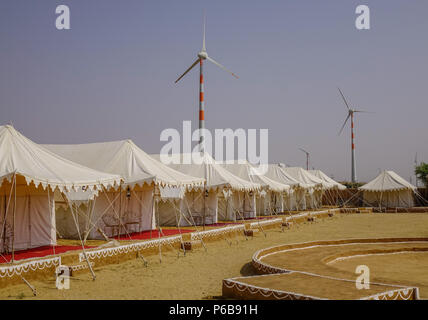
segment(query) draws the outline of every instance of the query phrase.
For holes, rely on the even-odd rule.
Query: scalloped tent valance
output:
[[[170,168],[159,161],[155,160],[130,140],[83,144],[59,145],[43,145],[48,149],[68,159],[97,170],[121,175],[124,179],[124,184],[132,187],[136,185],[152,184],[153,183],[162,187],[184,186],[190,188],[203,186],[205,180],[189,175],[184,174]]]
[[[14,174],[19,175],[24,177],[27,184],[33,183],[37,187],[41,185],[45,190],[48,186],[53,190],[58,188],[61,192],[70,191],[80,191],[88,188],[94,190],[99,190],[116,186],[120,184],[121,178],[119,175],[100,172],[63,158],[42,147],[24,136],[10,125],[0,126],[0,183],[2,184],[4,180],[12,181]]]
[[[260,184],[247,181],[235,175],[224,168],[219,164],[207,153],[200,153],[190,153],[174,154],[171,158],[175,161],[168,166],[171,168],[185,174],[190,174],[206,180],[206,186],[208,189],[225,188],[229,188],[240,191],[255,191],[261,188]],[[157,160],[162,159],[159,154],[158,153],[150,156]]]

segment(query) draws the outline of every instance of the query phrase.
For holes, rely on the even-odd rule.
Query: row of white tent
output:
[[[328,186],[323,180],[300,168],[282,168],[278,165],[270,165],[265,177],[250,174],[253,167],[247,162],[240,164],[222,164],[215,161],[207,154],[200,154],[201,162],[197,163],[167,166],[158,160],[156,155],[150,156],[129,140],[76,145],[39,145],[26,138],[11,126],[0,126],[0,224],[0,240],[2,251],[17,250],[55,244],[57,235],[67,238],[106,239],[120,233],[128,233],[153,229],[160,225],[180,226],[215,223],[219,221],[244,219],[291,210],[301,210],[320,207],[323,188]]]
[[[193,154],[174,155],[180,164],[163,164],[159,155],[149,155],[129,140],[75,145],[38,145],[22,135],[11,126],[0,126],[0,251],[10,251],[56,244],[57,235],[65,238],[108,239],[116,235],[154,229],[159,226],[179,226],[198,225],[252,218],[295,210],[315,209],[321,207],[323,194],[328,190],[341,190],[346,188],[318,170],[310,172],[298,167],[290,168],[275,164],[268,165],[263,175],[257,174],[255,167],[245,161],[234,163],[219,163],[207,154]]]

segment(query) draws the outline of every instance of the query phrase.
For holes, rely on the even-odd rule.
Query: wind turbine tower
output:
[[[349,119],[351,119],[351,152],[351,180],[353,183],[357,182],[355,156],[355,144],[354,123],[354,114],[357,113],[371,113],[369,112],[355,109],[350,107],[340,88],[338,88],[340,94],[344,102],[348,112],[348,114],[339,132],[339,136],[340,135]]]
[[[204,150],[204,138],[202,130],[205,128],[205,117],[204,113],[205,109],[204,84],[204,79],[203,70],[204,60],[208,60],[230,74],[236,78],[238,78],[238,76],[229,70],[209,56],[208,56],[206,48],[206,35],[205,37],[206,20],[204,15],[203,29],[203,33],[202,50],[197,54],[197,58],[194,62],[175,82],[176,83],[182,79],[188,72],[198,64],[199,64],[200,73],[199,84],[199,120],[200,138],[199,143],[200,151],[203,152]]]

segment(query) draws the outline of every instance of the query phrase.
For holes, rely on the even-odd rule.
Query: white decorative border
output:
[[[8,277],[12,277],[16,275],[22,275],[23,273],[27,273],[31,271],[43,270],[43,269],[61,265],[61,257],[58,256],[53,258],[38,260],[31,261],[15,265],[5,266],[0,266],[0,278]]]
[[[415,287],[407,287],[409,288],[404,288],[393,290],[388,291],[374,295],[362,298],[359,300],[412,300],[412,298],[415,300],[419,300],[419,288]]]
[[[327,246],[338,246],[360,244],[370,244],[367,240],[385,240],[388,238],[384,238],[380,239],[351,239],[327,240],[322,240],[323,244],[317,243],[320,241],[313,241],[300,243],[296,243],[296,245],[307,244],[308,246],[296,248],[291,248],[273,252],[261,256],[261,252],[281,247],[281,245],[263,249],[257,251],[253,254],[252,263],[255,269],[267,276],[283,273],[292,273],[294,272],[329,279],[347,281],[351,281],[353,280],[343,279],[306,272],[295,270],[290,270],[270,265],[261,261],[265,257],[280,252],[284,252],[297,250],[301,250],[309,248]],[[382,292],[371,296],[360,298],[360,300],[402,300],[419,299],[419,288],[415,287],[410,287],[380,283],[371,283],[376,285],[394,287],[398,288],[398,289]],[[397,241],[373,242],[371,244],[393,243],[423,243],[427,241],[415,237],[413,241],[402,241],[397,237]],[[350,241],[347,243],[328,244],[324,242],[338,242],[340,241]],[[250,286],[252,285],[241,283],[239,284]],[[233,279],[226,279],[230,281],[237,281]],[[259,289],[267,290],[267,288],[261,288]],[[286,291],[275,290],[280,292],[284,292]],[[260,287],[251,286],[258,289]]]
[[[248,292],[252,295],[261,294],[264,298],[268,299],[283,300],[327,300],[325,299],[308,295],[304,295],[292,292],[288,292],[280,290],[273,289],[260,287],[241,282],[236,280],[242,278],[233,278],[231,279],[227,279],[223,280],[223,285],[229,289],[236,290],[240,292]]]
[[[107,248],[91,250],[92,251],[86,251],[86,256],[90,259],[98,259],[102,258],[109,257],[120,254],[126,254],[126,253],[139,251],[145,249],[152,248],[160,245],[169,244],[173,244],[181,241],[181,236],[176,236],[172,237],[169,237],[153,240],[142,242],[129,244],[125,245],[121,245],[116,247]],[[79,261],[82,262],[86,260],[82,251],[79,255]]]

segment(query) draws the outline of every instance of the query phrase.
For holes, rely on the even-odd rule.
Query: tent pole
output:
[[[6,200],[7,198],[5,193],[5,212],[3,224],[3,231],[2,229],[3,235],[1,236],[3,239],[3,248],[5,248],[6,235],[6,231],[7,227],[6,228],[7,219],[7,215],[9,211],[10,204],[14,186],[15,180],[12,180],[11,188],[10,189],[9,193],[9,197],[7,201]],[[7,253],[8,251],[8,246],[6,249]]]
[[[193,223],[194,228],[195,226],[196,232],[200,240],[203,247],[204,247],[205,251],[207,251],[207,249],[204,242],[202,237],[200,235],[199,230],[197,226],[189,208],[188,203],[186,199],[187,198],[183,198],[186,204],[187,210],[189,214],[189,215],[192,219]],[[187,218],[185,214],[182,214],[180,210],[178,210],[179,212],[186,221],[191,225],[192,225],[192,222]],[[192,205],[194,202],[193,200]]]
[[[77,220],[77,218],[73,209],[73,204],[72,202],[70,203],[69,201],[69,206],[71,210],[72,216],[78,233],[82,248],[82,251],[84,258],[88,265],[88,267],[92,276],[92,277],[95,282],[96,276],[92,268],[92,266],[86,254],[86,252],[81,235],[79,226]]]
[[[173,198],[171,202],[174,208],[175,215],[177,228],[179,232],[180,236],[180,240],[183,251],[183,255],[186,256],[186,251],[182,236],[180,225],[180,222],[177,216],[177,210],[179,213],[181,215],[181,212],[179,211],[175,205],[174,200]],[[178,259],[180,256],[180,252],[178,249]],[[180,215],[180,219],[181,219],[181,217]]]
[[[153,191],[153,198],[151,214],[150,223],[150,241],[152,238],[153,221],[153,215],[155,215],[155,190],[156,186],[154,184]],[[156,222],[156,215],[155,217],[155,224]]]
[[[13,217],[12,235],[12,263],[14,263],[14,252],[15,234],[15,227],[16,209],[16,171],[14,174],[14,200]]]
[[[5,247],[6,235],[6,226],[7,208],[7,197],[5,193],[4,200],[4,213],[3,228],[2,233],[3,231],[2,237],[3,243],[2,241],[3,247],[1,253]]]
[[[119,195],[119,216],[118,214],[119,221],[118,238],[119,242],[120,240],[121,231],[121,227],[122,221],[121,223],[122,211],[122,184],[120,184]]]
[[[155,208],[155,212],[157,212],[158,220],[158,229],[159,247],[159,255],[160,263],[162,263],[162,257],[161,240],[161,234],[160,219],[158,209],[158,200],[156,200]]]
[[[262,231],[265,237],[267,236],[260,223],[260,219],[258,219],[257,215],[257,211],[255,207],[255,213],[256,219],[258,222],[259,227],[261,231]],[[248,194],[248,199],[250,203],[251,203],[249,195]],[[255,197],[254,193],[253,196]]]

